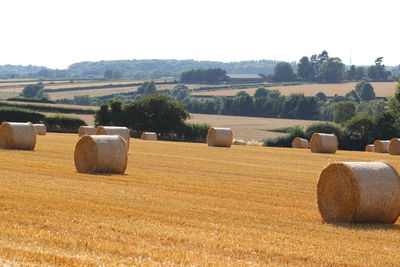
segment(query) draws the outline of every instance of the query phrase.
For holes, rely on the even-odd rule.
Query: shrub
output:
[[[13,122],[27,122],[29,121],[33,123],[37,123],[43,121],[45,117],[46,116],[42,114],[31,110],[25,109],[16,108],[4,107],[0,107],[0,122],[8,121]]]
[[[58,132],[64,132],[77,133],[78,129],[81,125],[85,126],[87,125],[82,119],[74,117],[69,117],[57,115],[56,116],[48,117],[45,118],[44,121],[47,127],[48,132],[49,131]]]
[[[349,120],[345,124],[345,137],[343,140],[342,148],[346,149],[357,150],[364,150],[365,146],[372,143],[375,138],[375,122],[373,118],[368,116],[356,116]]]
[[[186,122],[176,128],[175,132],[177,140],[186,141],[193,141],[204,142],[206,139],[209,127],[210,129],[212,125],[201,123],[188,123]]]
[[[46,98],[36,98],[18,97],[10,97],[12,98],[8,98],[7,101],[25,102],[42,103],[55,103],[55,102]]]
[[[319,123],[316,123],[309,125],[305,132],[305,135],[307,139],[310,139],[313,134],[316,133],[322,133],[335,134],[339,139],[342,138],[343,134],[343,130],[341,126],[337,124],[328,122],[323,122]]]
[[[285,136],[280,136],[272,138],[268,138],[264,140],[263,139],[264,145],[264,146],[279,147],[290,147],[294,137],[290,135],[283,135]]]
[[[285,130],[288,134],[286,135],[273,138],[268,138],[263,141],[265,146],[280,147],[291,147],[292,143],[292,142],[295,137],[306,138],[306,134],[303,128],[302,127],[297,125],[297,126],[281,128],[278,130]]]

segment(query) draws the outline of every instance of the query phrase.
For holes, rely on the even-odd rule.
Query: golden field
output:
[[[328,96],[332,96],[336,94],[341,96],[345,95],[355,88],[356,83],[352,82],[347,83],[323,84],[308,84],[285,86],[277,86],[267,87],[268,89],[273,90],[278,90],[284,95],[289,95],[293,93],[304,93],[305,96],[315,96],[319,92],[323,92]],[[377,97],[385,97],[393,95],[398,82],[371,82]],[[201,95],[224,96],[232,96],[236,95],[240,91],[244,91],[252,95],[253,95],[257,88],[250,88],[248,89],[217,90],[213,91],[203,91],[193,92],[192,95]]]
[[[328,163],[336,161],[361,161],[384,160],[400,167],[400,157],[372,153],[339,151],[335,154],[313,154],[306,150],[258,147],[214,148],[203,144],[145,141],[132,139],[126,175],[93,175],[76,173],[73,162],[74,147],[79,137],[69,134],[49,134],[38,138],[35,151],[0,150],[0,265],[108,266],[135,265],[155,266],[160,265],[227,266],[263,265],[274,266],[290,265],[325,266],[394,266],[400,263],[400,225],[338,224],[329,224],[322,222],[316,203],[316,186],[320,172]]]

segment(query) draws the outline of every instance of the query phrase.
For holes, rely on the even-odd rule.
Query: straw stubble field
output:
[[[180,264],[233,266],[238,265],[353,265],[392,266],[400,263],[400,229],[400,225],[338,225],[323,223],[317,209],[316,200],[316,186],[319,173],[328,163],[336,161],[356,161],[386,160],[396,166],[400,165],[400,157],[372,153],[339,151],[335,154],[312,154],[308,150],[237,146],[230,148],[208,147],[204,144],[144,141],[133,139],[131,143],[128,167],[125,175],[92,175],[76,173],[73,163],[74,146],[78,139],[77,135],[59,134],[38,135],[36,151],[0,150],[0,264],[27,264],[76,266],[87,265],[167,265]]]

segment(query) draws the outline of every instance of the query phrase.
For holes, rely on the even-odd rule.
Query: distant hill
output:
[[[153,79],[165,77],[179,78],[182,71],[200,68],[223,68],[229,73],[252,74],[269,74],[273,73],[273,69],[278,61],[272,60],[247,61],[233,62],[228,63],[213,61],[177,60],[165,60],[152,59],[148,60],[120,60],[74,63],[64,70],[56,70],[38,66],[18,66],[8,65],[0,66],[0,77],[9,78],[12,74],[18,77],[41,78],[103,78],[106,70],[118,71],[122,73],[122,78],[145,79]]]
[[[40,71],[42,69],[47,67],[40,66],[36,66],[30,65],[26,66],[16,65],[2,65],[4,66],[0,66],[0,77],[4,76],[8,76],[15,75],[21,77],[25,77],[31,75],[32,73],[36,73]]]

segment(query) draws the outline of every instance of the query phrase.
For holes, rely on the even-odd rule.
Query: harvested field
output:
[[[268,89],[274,90],[278,90],[284,95],[288,95],[292,93],[303,93],[307,96],[315,96],[319,92],[323,92],[328,96],[332,96],[336,94],[343,96],[349,92],[354,89],[356,83],[352,83],[330,84],[308,84],[288,86],[280,86],[268,87]],[[397,87],[397,82],[371,82],[377,97],[386,97],[392,95],[395,91],[396,85]],[[219,90],[213,91],[205,91],[193,92],[192,95],[201,95],[224,96],[232,96],[236,95],[240,91],[244,91],[252,95],[253,95],[257,88],[250,88],[248,89]]]
[[[71,99],[75,96],[82,95],[89,95],[92,97],[107,95],[114,94],[130,92],[136,92],[138,88],[138,86],[129,86],[125,87],[114,87],[97,89],[79,90],[74,91],[56,92],[50,92],[48,93],[51,99],[55,100],[65,98]],[[177,85],[175,84],[162,84],[160,85],[156,85],[158,91],[159,90],[164,90],[168,89],[171,90]],[[197,88],[205,85],[191,84],[190,85],[186,85],[190,88]],[[46,87],[46,89],[52,89],[47,87]],[[61,86],[60,86],[60,88],[65,88]]]
[[[283,133],[273,132],[267,130],[285,127],[293,126],[297,125],[302,126],[306,126],[319,121],[303,120],[286,119],[253,117],[235,116],[216,115],[202,114],[190,114],[192,118],[188,121],[191,122],[208,123],[215,127],[227,128],[231,128],[233,132],[233,138],[247,141],[252,140],[261,140],[265,138],[274,137],[284,135]]]
[[[0,150],[0,187],[1,191],[0,206],[0,263],[6,265],[99,266],[130,265],[153,265],[238,266],[253,265],[284,266],[303,265],[312,266],[397,266],[399,261],[400,225],[364,224],[333,224],[323,223],[316,204],[316,187],[320,171],[331,162],[383,160],[400,167],[400,157],[374,153],[339,151],[335,154],[312,154],[309,150],[237,146],[230,148],[215,148],[202,144],[133,140],[126,175],[99,175],[77,174],[73,162],[73,152],[78,136],[69,134],[49,134],[38,138],[35,151],[22,151]]]

